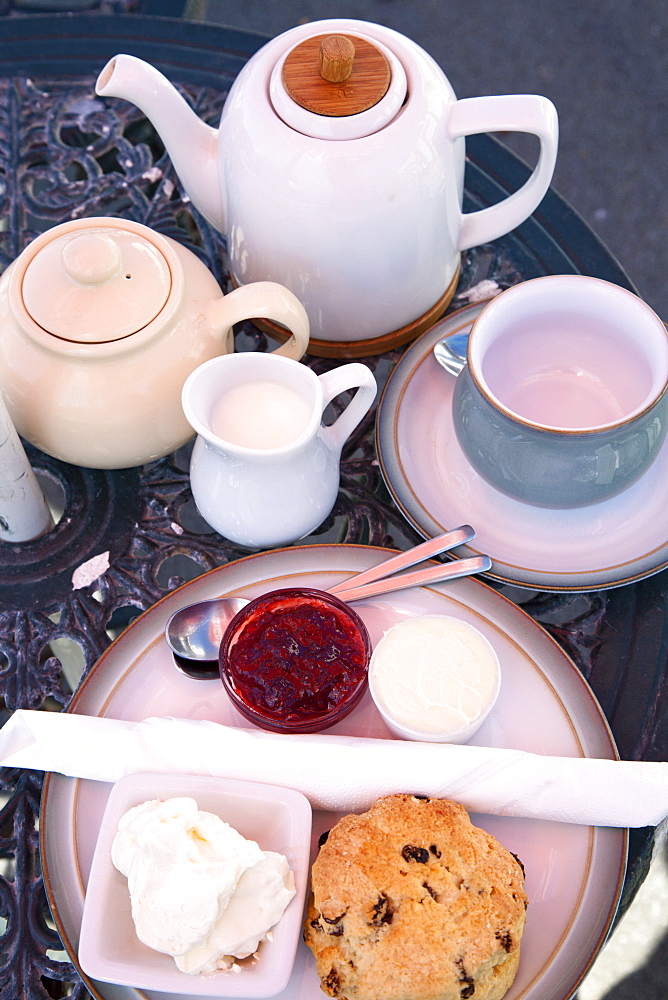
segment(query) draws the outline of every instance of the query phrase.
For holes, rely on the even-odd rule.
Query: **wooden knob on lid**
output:
[[[351,39],[342,35],[331,35],[324,38],[320,46],[319,55],[320,75],[326,80],[333,83],[343,82],[349,78],[352,72],[355,53],[355,47]]]
[[[355,115],[376,105],[387,94],[392,75],[389,63],[384,54],[368,40],[359,36],[333,35],[319,35],[308,38],[296,46],[286,57],[282,72],[283,87],[292,100],[303,108],[316,114],[332,117]]]

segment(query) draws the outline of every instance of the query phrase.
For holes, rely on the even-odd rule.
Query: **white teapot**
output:
[[[232,280],[240,285],[259,280],[274,280],[290,288],[306,306],[311,328],[310,353],[338,356],[365,356],[408,341],[442,314],[456,288],[461,250],[496,239],[522,223],[540,203],[551,181],[557,154],[557,114],[550,100],[536,95],[494,96],[458,100],[442,70],[420,46],[391,29],[359,20],[335,19],[301,25],[270,41],[247,62],[229,91],[218,130],[203,123],[161,73],[135,57],[119,54],[99,74],[96,93],[124,98],[137,104],[154,124],[193,203],[227,239]],[[522,188],[497,205],[463,215],[464,135],[488,131],[527,131],[539,136],[541,149],[537,166]]]
[[[192,252],[175,241],[140,224],[114,218],[91,218],[58,225],[35,239],[0,277],[0,389],[19,435],[43,451],[73,465],[107,469],[133,467],[169,454],[194,435],[181,406],[181,390],[188,376],[200,363],[234,350],[232,325],[242,320],[263,317],[284,325],[293,336],[276,351],[298,361],[308,347],[309,325],[304,308],[289,290],[274,282],[251,283],[224,296],[212,274]]]

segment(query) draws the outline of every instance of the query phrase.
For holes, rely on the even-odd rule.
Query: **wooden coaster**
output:
[[[455,275],[443,294],[434,305],[414,321],[392,332],[370,339],[354,341],[330,341],[311,338],[307,352],[309,356],[345,359],[355,359],[378,355],[413,341],[438,321],[446,310],[454,295],[459,279],[459,266]],[[256,327],[274,339],[284,343],[289,336],[285,328],[269,320],[253,318],[252,322]]]
[[[387,59],[373,44],[362,38],[344,35],[319,35],[307,39],[289,53],[284,63],[282,76],[285,89],[295,102],[310,112],[331,117],[354,115],[374,106],[386,95],[391,79],[391,70]]]

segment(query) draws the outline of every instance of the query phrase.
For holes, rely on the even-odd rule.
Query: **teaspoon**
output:
[[[330,589],[342,599],[348,601],[358,600],[402,589],[484,572],[490,568],[491,562],[488,556],[477,556],[398,575],[383,577],[383,575],[414,564],[431,555],[470,540],[474,533],[468,525],[422,544],[348,580]],[[166,624],[165,635],[178,669],[192,677],[210,679],[218,676],[218,649],[231,618],[249,602],[242,598],[218,598],[187,606],[174,613]]]
[[[176,656],[195,661],[217,661],[218,650],[227,626],[236,613],[249,603],[245,598],[218,598],[212,600],[202,601],[179,609],[168,620],[165,630],[166,641]],[[330,591],[345,600],[347,591],[359,590],[360,585],[366,585],[472,540],[476,532],[468,525],[463,525],[417,545],[406,551],[396,554],[376,565],[332,587]],[[354,599],[360,599],[360,595],[355,592]],[[403,587],[410,585],[404,582]]]

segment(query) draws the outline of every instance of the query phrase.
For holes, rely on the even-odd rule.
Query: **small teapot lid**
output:
[[[25,307],[34,322],[51,334],[65,340],[83,343],[102,343],[122,339],[140,330],[153,320],[164,307],[171,290],[171,272],[165,258],[156,246],[136,233],[122,229],[101,227],[84,229],[54,238],[38,251],[25,270],[22,286],[22,296]]]
[[[406,74],[398,58],[384,45],[375,39],[355,34],[318,34],[304,39],[291,49],[276,65],[270,81],[270,95],[275,110],[285,123],[301,133],[317,138],[336,139],[360,138],[385,127],[399,111],[405,99],[407,90]]]

